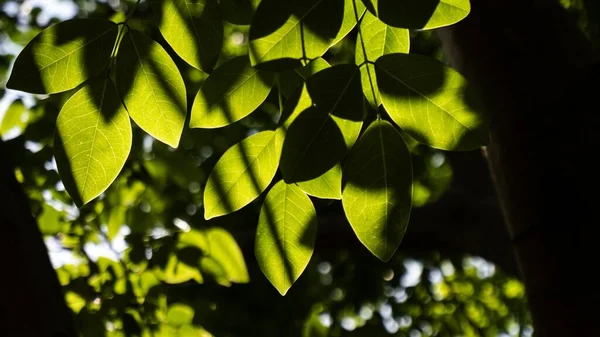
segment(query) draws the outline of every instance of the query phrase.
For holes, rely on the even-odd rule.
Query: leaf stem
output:
[[[131,9],[128,14],[124,22],[125,25],[127,25],[127,23],[134,13],[138,5],[141,1],[142,0],[137,0],[136,2]]]

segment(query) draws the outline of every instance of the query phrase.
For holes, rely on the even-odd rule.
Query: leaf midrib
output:
[[[384,254],[387,254],[388,231],[389,213],[388,209],[389,205],[388,200],[388,190],[387,173],[387,169],[385,157],[385,151],[383,137],[383,130],[384,124],[381,123],[383,122],[379,122],[378,128],[381,150],[382,154],[381,159],[382,157],[382,163],[384,183],[385,189],[385,215],[386,219],[384,227]]]
[[[82,188],[82,195],[85,191],[86,187],[89,176],[90,162],[91,164],[92,155],[95,145],[95,141],[98,131],[98,127],[100,120],[101,116],[97,116],[96,123],[94,130],[94,133],[92,139],[89,156],[88,157],[88,162],[86,166],[85,179]],[[99,107],[99,112],[101,112],[103,107],[105,97],[106,89],[108,84],[108,80],[105,80],[101,96]]]

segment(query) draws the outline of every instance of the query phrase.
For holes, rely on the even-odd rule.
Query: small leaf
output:
[[[353,0],[293,0],[289,1],[271,0],[263,0],[257,9],[250,30],[250,59],[253,66],[260,64],[279,70],[295,68],[302,64],[301,61],[307,61],[320,57],[332,46],[349,33],[356,24],[357,20],[354,9]],[[365,7],[359,6],[363,11]]]
[[[180,284],[189,281],[193,279],[199,283],[203,283],[203,278],[198,269],[187,264],[181,261],[175,252],[171,252],[168,256],[165,266],[155,267],[156,275],[162,281],[169,284]]]
[[[266,99],[273,85],[274,77],[271,73],[255,69],[250,66],[245,56],[241,56],[228,61],[219,67],[207,78],[196,96],[192,109],[190,127],[195,128],[214,128],[226,126],[247,116],[260,106]]]
[[[287,70],[279,75],[278,83],[278,87],[281,93],[286,97],[290,97],[295,91],[299,87],[311,76],[316,73],[320,71],[330,67],[328,62],[321,58],[317,58],[309,63],[305,66],[296,68],[291,70]]]
[[[221,266],[228,281],[235,283],[248,283],[250,279],[242,252],[236,241],[229,232],[222,228],[216,227],[212,227],[206,231],[206,236],[210,245],[210,252],[208,256],[214,261]]]
[[[39,94],[49,94],[61,92],[73,89],[91,77],[96,75],[106,67],[113,50],[119,27],[111,21],[99,19],[75,19],[58,23],[49,27],[36,36],[23,50],[16,59],[12,72],[6,86],[9,88]]]
[[[269,185],[276,173],[281,153],[281,137],[277,131],[262,131],[243,140],[226,151],[216,164],[208,179],[204,193],[205,219],[209,219],[236,211],[247,205],[259,196]]]
[[[470,0],[417,0],[409,1],[387,0],[363,0],[370,11],[379,16],[380,20],[391,26],[403,28],[416,29],[432,29],[451,25],[460,21],[466,17],[470,11]]]
[[[297,184],[306,194],[323,199],[334,199],[339,200],[341,199],[342,173],[341,165],[338,163],[326,172],[318,177],[310,180],[299,182]]]
[[[22,132],[26,124],[27,118],[27,111],[24,105],[21,100],[14,100],[10,105],[4,114],[1,120],[0,127],[0,136],[5,137],[15,129],[17,129]]]
[[[478,108],[479,102],[467,89],[467,84],[465,80],[458,72],[436,60],[425,56],[401,54],[391,54],[379,58],[376,63],[376,70],[379,88],[383,105],[394,121],[413,138],[432,147],[445,150],[471,150],[487,144],[488,136],[488,123],[487,116]]]
[[[285,295],[291,286],[299,277],[306,267],[313,253],[317,231],[317,223],[316,212],[309,198],[297,186],[280,181],[270,190],[261,209],[256,237],[255,254],[259,266],[267,278],[277,289],[281,295]]]
[[[409,38],[409,31],[405,29],[391,27],[380,21],[368,11],[361,20],[359,33],[357,37],[355,57],[356,64],[360,66],[361,76],[361,82],[364,94],[370,104],[373,108],[377,108],[381,103],[381,101],[376,79],[374,62],[381,56],[392,53],[408,53],[410,41]]]
[[[314,104],[302,112],[294,120],[287,131],[282,152],[281,165],[282,174],[286,182],[299,182],[313,179],[323,174],[335,166],[345,155],[357,139],[362,125],[363,110],[362,97],[358,68],[354,65],[344,64],[326,69],[310,77],[307,83],[307,90]]]
[[[117,85],[130,115],[137,125],[156,139],[174,148],[178,146],[183,128],[186,115],[186,92],[185,85],[177,67],[166,51],[159,44],[143,34],[132,30],[124,35],[118,51],[116,78]]]
[[[398,131],[388,122],[381,120],[377,120],[370,125],[349,154],[343,169],[344,188],[342,195],[342,202],[345,214],[359,240],[376,256],[383,261],[388,261],[396,251],[405,233],[410,214],[412,193],[412,166],[410,153]]]
[[[90,82],[78,91],[65,103],[58,116],[56,124],[56,134],[54,143],[56,161],[58,170],[66,189],[77,205],[82,206],[106,190],[115,179],[123,167],[131,149],[132,141],[132,134],[130,121],[126,111],[122,105],[115,87],[111,81],[105,78],[101,78]]]
[[[223,42],[223,24],[217,1],[213,0],[152,0],[152,7],[155,21],[165,39],[177,54],[186,62],[196,68],[207,72],[211,72],[218,58]]]

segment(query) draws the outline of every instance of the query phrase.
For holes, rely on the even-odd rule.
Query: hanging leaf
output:
[[[129,114],[138,126],[156,139],[174,148],[178,146],[183,128],[186,115],[186,92],[185,85],[177,67],[166,51],[159,44],[143,34],[132,30],[124,35],[118,51],[116,80],[119,92],[122,96]]]
[[[355,57],[356,64],[360,66],[361,76],[361,82],[364,94],[370,104],[373,108],[377,108],[381,103],[381,101],[376,79],[374,62],[380,57],[387,54],[396,53],[408,53],[410,41],[409,36],[409,31],[405,29],[391,27],[382,22],[368,11],[361,20],[359,33],[357,37]]]
[[[282,94],[286,97],[290,97],[296,90],[299,87],[311,76],[316,73],[320,71],[330,67],[328,62],[321,58],[317,58],[309,63],[305,66],[296,68],[291,70],[287,70],[279,75],[278,84],[278,88]]]
[[[0,127],[0,136],[5,137],[11,132],[15,129],[21,131],[25,128],[27,119],[28,113],[22,101],[20,100],[13,101],[5,112],[1,120]]]
[[[152,0],[152,7],[155,21],[165,39],[177,54],[186,62],[196,68],[207,72],[211,72],[218,58],[223,42],[223,24],[217,0]]]
[[[308,61],[320,57],[332,46],[349,33],[356,24],[357,20],[354,9],[353,0],[292,0],[288,1],[272,0],[263,0],[256,11],[250,30],[250,59],[253,66],[260,64],[264,66],[269,66],[277,70],[290,69],[300,66],[302,61]],[[364,13],[364,6],[360,5],[360,7]]]
[[[335,66],[324,70],[309,78],[307,84],[307,90],[312,100],[313,105],[299,114],[287,130],[281,158],[281,168],[284,179],[287,183],[306,181],[320,176],[335,166],[345,155],[357,139],[362,125],[362,93],[358,68],[353,65],[346,64]]]
[[[101,78],[90,82],[78,91],[65,103],[57,118],[55,139],[54,143],[57,168],[67,191],[78,206],[82,206],[106,190],[115,179],[123,167],[131,149],[132,139],[132,134],[130,121],[126,111],[122,105],[115,87],[111,81],[105,78]]]
[[[460,21],[466,17],[470,11],[470,0],[417,0],[409,1],[387,0],[363,0],[369,11],[378,16],[381,21],[391,26],[403,28],[416,29],[432,29],[451,25]]]
[[[214,261],[223,269],[224,275],[229,282],[238,283],[248,283],[250,279],[248,273],[244,258],[240,248],[231,234],[222,228],[216,227],[212,227],[206,231],[206,236],[210,246],[209,258]]]
[[[219,67],[207,78],[196,96],[192,109],[190,127],[195,128],[214,128],[226,126],[243,118],[250,114],[264,102],[273,86],[274,78],[273,74],[252,68],[244,55],[228,61]]]
[[[410,153],[399,132],[388,122],[381,120],[376,120],[370,125],[349,154],[343,169],[344,188],[342,195],[342,202],[345,214],[359,240],[376,256],[383,261],[388,261],[396,251],[405,233],[409,218],[411,208],[412,190],[412,166]]]
[[[306,194],[323,199],[334,199],[338,200],[341,199],[342,173],[341,165],[338,163],[328,171],[316,178],[309,180],[296,183]]]
[[[30,41],[17,58],[7,84],[7,88],[39,94],[49,94],[61,92],[73,89],[91,77],[96,75],[106,67],[113,50],[119,27],[111,21],[98,19],[75,19],[58,23],[47,28]]]
[[[205,219],[209,219],[236,211],[245,206],[258,197],[269,185],[276,173],[281,153],[281,135],[275,131],[262,131],[243,140],[226,151],[216,164],[208,179],[204,193]]]
[[[259,266],[267,278],[277,289],[281,295],[285,295],[291,286],[299,277],[306,267],[313,253],[317,231],[317,223],[316,212],[310,200],[297,186],[280,181],[270,190],[261,209],[256,236],[255,253]]]
[[[261,0],[220,0],[219,3],[222,14],[224,19],[231,23],[238,25],[250,25],[255,11],[259,4]]]
[[[280,126],[279,128],[285,133],[292,123],[299,115],[301,113],[311,107],[313,104],[305,84],[302,84],[302,87],[297,89],[290,97],[286,102],[283,109],[279,122]]]
[[[432,147],[447,150],[471,150],[487,144],[488,134],[488,123],[487,118],[480,109],[472,107],[479,105],[477,98],[467,91],[467,83],[459,73],[436,60],[424,56],[400,54],[391,54],[379,58],[376,63],[376,72],[383,105],[395,122],[412,137],[419,141]]]

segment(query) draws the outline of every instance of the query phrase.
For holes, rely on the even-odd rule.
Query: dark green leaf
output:
[[[284,72],[279,75],[278,83],[278,87],[281,93],[286,97],[290,97],[295,91],[299,87],[311,76],[316,73],[322,70],[330,67],[328,62],[321,58],[317,58],[309,63],[305,66],[290,70]]]
[[[370,11],[379,16],[380,20],[391,26],[413,29],[432,29],[450,25],[460,21],[466,17],[470,11],[470,0],[414,0],[410,1],[406,0],[363,0]]]

